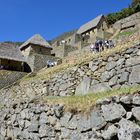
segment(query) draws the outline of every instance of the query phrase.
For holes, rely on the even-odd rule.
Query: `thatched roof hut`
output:
[[[33,36],[20,46],[21,51],[22,50],[28,46],[28,45],[32,44],[33,45],[40,46],[52,49],[50,45],[43,37],[38,34],[36,34]]]
[[[102,15],[97,16],[95,19],[94,19],[85,24],[81,26],[77,32],[79,34],[85,33],[86,32],[92,29],[97,27],[101,20],[104,16]]]
[[[0,43],[0,59],[4,59],[16,61],[23,62],[25,62],[25,59],[20,50],[17,46],[7,43]]]

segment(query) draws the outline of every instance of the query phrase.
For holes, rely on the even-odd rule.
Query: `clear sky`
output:
[[[24,41],[30,37],[34,34],[38,33],[48,40],[49,40],[59,35],[64,32],[79,28],[81,25],[101,14],[105,14],[105,15],[111,12],[115,12],[122,9],[123,8],[128,7],[128,6],[131,2],[131,0],[0,0],[0,41]]]

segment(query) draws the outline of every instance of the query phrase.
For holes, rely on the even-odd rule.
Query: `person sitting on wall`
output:
[[[105,46],[108,50],[109,46],[110,48],[108,40],[105,40]]]
[[[49,67],[53,67],[54,66],[58,64],[56,63],[58,62],[49,60],[48,59],[47,64],[48,69]]]
[[[100,52],[104,50],[104,45],[103,40],[99,40],[99,50]]]
[[[114,42],[112,40],[108,40],[109,44],[109,48],[115,47]]]
[[[4,68],[5,67],[1,65],[0,68],[0,70],[3,70]]]
[[[93,52],[94,50],[94,44],[91,43],[90,47],[90,51]]]
[[[95,48],[96,52],[99,52],[100,50],[100,46],[99,41],[98,39],[95,43]]]

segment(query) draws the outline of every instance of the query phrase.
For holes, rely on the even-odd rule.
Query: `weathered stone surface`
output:
[[[129,88],[129,85],[125,84],[124,83],[121,87],[121,89],[125,89]]]
[[[5,140],[4,135],[3,137],[0,133],[0,140]]]
[[[140,56],[136,56],[138,57],[134,57],[126,60],[126,66],[131,66],[140,64]]]
[[[111,78],[116,75],[116,71],[117,70],[113,69],[109,72],[110,78]]]
[[[43,112],[43,114],[42,112],[40,116],[39,123],[40,125],[49,123],[49,122],[48,118],[47,113]]]
[[[106,121],[113,121],[119,119],[121,119],[126,113],[126,112],[122,105],[118,104],[111,104],[107,105],[102,105],[102,108],[101,106],[103,113],[103,115]]]
[[[109,62],[106,66],[106,70],[109,71],[116,67],[117,63],[113,61]]]
[[[98,66],[93,66],[89,69],[93,70],[91,71],[94,72],[98,69]]]
[[[84,95],[88,93],[90,86],[91,78],[87,77],[84,77],[82,82],[77,86],[75,94],[78,95]]]
[[[80,76],[84,76],[85,72],[79,68],[78,71],[80,75]]]
[[[57,121],[57,118],[54,116],[49,116],[49,123],[53,126],[55,126]]]
[[[118,139],[121,140],[136,140],[140,138],[140,127],[132,122],[125,119],[122,119],[119,123],[120,129],[118,131]]]
[[[93,60],[95,61],[90,61],[89,64],[89,68],[91,68],[93,66],[98,66],[99,62],[98,60]]]
[[[72,132],[70,138],[70,140],[81,140],[81,138],[80,134],[76,132]]]
[[[29,119],[29,115],[28,111],[30,110],[27,109],[25,109],[22,111],[21,111],[20,115],[21,113],[21,118],[24,119]]]
[[[126,59],[122,58],[117,61],[117,65],[119,66],[124,64],[125,60]]]
[[[123,72],[121,75],[119,81],[118,79],[118,83],[123,84],[121,83],[127,82],[129,77],[129,73],[127,72]]]
[[[99,81],[94,79],[91,81],[91,85],[94,85],[99,83]]]
[[[134,66],[130,75],[129,79],[129,83],[140,83],[140,65],[136,66]]]
[[[109,87],[108,83],[99,83],[101,84],[92,85],[89,90],[89,93],[94,93],[101,92],[108,91],[112,90],[110,86]]]
[[[33,140],[40,140],[39,135],[39,134],[34,133],[30,133],[30,138]]]
[[[0,134],[6,139],[11,137],[16,140],[21,139],[40,140],[49,140],[66,139],[99,140],[119,139],[124,140],[125,136],[130,134],[133,140],[140,137],[139,129],[130,127],[127,131],[126,127],[130,125],[129,123],[136,125],[140,120],[139,115],[140,117],[140,109],[139,104],[132,104],[132,99],[135,98],[137,102],[139,94],[130,95],[125,95],[121,97],[120,96],[112,97],[100,100],[88,114],[81,114],[72,109],[72,113],[65,112],[61,109],[61,105],[47,105],[39,103],[35,103],[31,102],[27,104],[28,103],[23,103],[15,109],[12,108],[12,106],[5,110],[6,114],[0,112],[0,118],[3,118],[0,121]],[[21,118],[21,111],[27,109],[28,109],[29,119],[25,119],[26,117]],[[128,124],[127,120],[122,126],[117,122],[124,117],[128,120],[130,120]],[[59,116],[56,115],[59,111],[59,106],[63,113]],[[21,110],[16,115],[15,111],[17,109]],[[45,119],[41,122],[41,118]],[[126,108],[126,111],[123,109]],[[56,111],[57,113],[55,113],[55,109]],[[132,108],[132,113],[131,111]]]
[[[28,128],[28,131],[31,132],[38,132],[39,126],[39,124],[36,120],[35,122],[31,122],[31,124]]]
[[[25,120],[25,128],[28,128],[31,124],[31,122],[27,120]]]
[[[77,128],[78,122],[77,117],[78,116],[74,115],[71,120],[67,123],[67,128],[71,129],[72,130],[78,129]]]
[[[100,105],[105,105],[111,103],[111,99],[107,98],[103,98],[105,99],[98,99],[96,102],[97,107],[98,105],[102,106]]]
[[[109,80],[110,78],[109,72],[105,71],[106,72],[102,73],[101,78],[102,81],[104,82]]]
[[[140,107],[134,107],[132,110],[133,115],[136,119],[136,120],[140,121]]]
[[[21,129],[16,127],[14,129],[13,127],[13,132],[14,138],[16,138],[20,137],[22,133],[21,134]]]
[[[117,84],[118,76],[115,76],[109,80],[109,86],[113,86]]]
[[[50,126],[45,125],[41,125],[39,129],[39,135],[41,138],[46,136],[47,137],[53,137],[54,136],[54,132]]]
[[[112,125],[108,127],[108,129],[103,132],[102,137],[106,140],[111,140],[113,136],[117,135],[118,129],[116,126]]]
[[[90,115],[90,121],[91,127],[95,129],[95,130],[99,130],[100,129],[106,125],[106,122],[102,115],[100,111],[97,111],[93,110]]]
[[[133,96],[131,95],[124,95],[126,96],[122,96],[120,99],[121,102],[125,104],[131,104],[133,99]]]
[[[62,127],[61,130],[61,137],[65,139],[68,138],[69,138],[70,134],[70,133],[69,129],[67,129],[64,127]]]
[[[60,120],[61,126],[65,126],[66,127],[69,121],[72,117],[72,114],[68,112],[66,113],[65,113],[63,117],[62,116]]]
[[[21,137],[22,135],[23,139],[29,139],[30,138],[30,134],[29,134],[28,130],[24,129],[22,132]]]
[[[62,105],[60,106],[55,106],[54,109],[54,113],[57,118],[60,118],[62,116],[63,110],[63,106]]]
[[[39,131],[39,135],[41,138],[47,136],[47,126],[44,124],[40,126]]]
[[[134,95],[133,98],[133,104],[138,105],[140,105],[140,94],[136,94],[138,95]]]
[[[65,82],[59,86],[59,90],[61,91],[65,91],[68,87],[68,84]]]
[[[90,118],[86,117],[81,117],[78,122],[77,129],[81,132],[85,132],[91,129],[92,129],[91,122],[90,123]]]
[[[137,55],[140,56],[140,50],[138,50]]]
[[[126,50],[126,54],[129,54],[133,53],[134,49],[132,48],[130,48]]]
[[[132,115],[132,112],[127,112],[126,117],[127,120],[131,119]]]

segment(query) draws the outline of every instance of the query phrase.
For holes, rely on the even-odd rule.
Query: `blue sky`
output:
[[[49,40],[57,36],[66,31],[70,31],[70,30],[78,28],[83,24],[101,14],[105,14],[105,15],[111,12],[115,12],[118,11],[123,8],[128,7],[128,6],[131,2],[131,0],[0,0],[0,41],[24,41],[30,37],[34,34],[38,33],[48,40]]]

